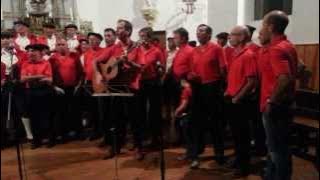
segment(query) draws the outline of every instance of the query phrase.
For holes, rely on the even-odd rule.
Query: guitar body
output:
[[[111,60],[110,58],[106,64],[101,64],[100,67],[101,73],[104,79],[108,82],[111,80],[116,78],[119,73],[119,60],[115,58],[111,58]]]
[[[108,93],[109,91],[109,86],[116,85],[129,85],[129,83],[133,81],[137,76],[138,72],[138,70],[133,68],[129,68],[124,65],[123,66],[124,59],[112,57],[105,63],[99,63],[97,68],[94,68],[93,81],[93,89],[95,93]],[[124,53],[123,56],[127,56],[130,51],[134,50],[137,46],[136,42],[129,49],[124,49]]]
[[[92,81],[93,91],[95,93],[104,93],[108,92],[108,88],[102,75],[96,68],[94,68]]]

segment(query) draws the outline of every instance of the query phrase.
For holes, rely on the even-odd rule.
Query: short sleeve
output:
[[[290,69],[289,60],[287,56],[285,51],[283,49],[276,47],[274,48],[270,48],[270,61],[272,68],[274,72],[277,77],[282,74],[290,74]]]
[[[223,48],[219,47],[218,46],[217,51],[219,63],[220,68],[225,68],[226,66],[226,59],[225,61],[226,58]]]
[[[256,77],[258,72],[257,71],[257,63],[256,58],[253,54],[249,54],[245,59],[244,69],[244,73],[246,77]]]

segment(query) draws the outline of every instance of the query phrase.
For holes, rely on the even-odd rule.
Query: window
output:
[[[263,18],[264,15],[273,10],[281,10],[285,12],[290,15],[291,13],[292,15],[292,0],[255,0],[255,20],[259,20]]]

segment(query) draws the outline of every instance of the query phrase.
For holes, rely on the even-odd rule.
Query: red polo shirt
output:
[[[89,81],[91,81],[93,76],[93,64],[95,59],[101,55],[104,51],[104,49],[99,47],[95,49],[90,49],[86,52],[84,54],[84,67],[85,79]]]
[[[257,77],[257,70],[256,57],[252,51],[247,47],[244,48],[238,52],[235,51],[235,53],[230,66],[228,77],[228,86],[226,92],[229,95],[233,97],[236,96],[246,83],[247,82],[247,78],[252,77]]]
[[[247,45],[250,50],[254,53],[258,53],[261,48],[261,47],[256,44],[252,42]]]
[[[40,35],[42,36],[38,36],[37,39],[37,43],[41,44],[48,45],[48,38],[44,35]]]
[[[163,67],[165,64],[165,60],[163,55],[159,48],[153,46],[149,48],[151,49],[146,49],[142,47],[140,47],[138,58],[143,62],[144,62],[144,65],[142,73],[142,80],[150,80],[154,79],[158,77],[157,66],[158,66],[157,63],[160,63]]]
[[[34,62],[29,61],[24,63],[21,68],[21,75],[24,76],[28,76],[43,75],[47,77],[52,77],[52,70],[50,62],[45,60],[40,60],[42,61]]]
[[[71,53],[67,56],[62,56],[61,54],[57,53],[51,57],[50,61],[52,65],[53,69],[53,71],[56,82],[59,86],[66,87],[73,87],[77,85],[79,83],[82,72],[82,67],[78,55],[74,53]]]
[[[227,67],[227,71],[229,72],[230,66],[233,58],[234,48],[229,46],[227,46],[223,48],[225,57],[225,63]]]
[[[223,50],[220,46],[214,43],[210,42],[206,44],[206,45],[195,48],[193,55],[193,59],[192,68],[194,73],[200,76],[203,85],[204,84],[211,83],[222,79],[221,69],[225,68],[225,59],[224,55]]]
[[[192,59],[192,55],[194,50],[194,48],[188,45],[182,45],[177,52],[175,57],[173,60],[173,66],[172,64],[173,73],[174,77],[179,80],[184,77],[191,72]]]
[[[291,75],[294,80],[297,72],[297,66],[298,60],[297,53],[294,46],[291,42],[287,40],[287,37],[283,35],[284,36],[278,36],[272,39],[272,41],[269,47],[262,48],[259,54],[258,58],[259,70],[261,78],[261,111],[264,112],[267,104],[267,101],[271,96],[274,92],[274,88],[276,87],[278,81],[278,77],[283,74]],[[287,93],[293,95],[295,92],[295,83],[293,83]]]
[[[6,78],[6,65],[5,64],[1,62],[1,80],[5,80]]]

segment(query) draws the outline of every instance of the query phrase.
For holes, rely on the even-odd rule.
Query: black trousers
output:
[[[266,135],[265,130],[263,125],[262,114],[260,111],[260,104],[258,99],[259,95],[257,95],[257,97],[253,99],[248,103],[249,107],[251,110],[248,117],[250,121],[251,135],[251,139],[255,141],[254,149],[257,155],[265,155],[267,154],[266,139]]]
[[[25,132],[21,121],[21,117],[26,113],[25,99],[25,95],[26,96],[24,87],[20,84],[15,84],[11,87],[10,88],[8,84],[5,84],[1,89],[1,145],[5,145],[10,142],[12,141],[12,139],[8,139],[9,135],[15,135],[17,137],[10,137],[13,138],[24,138],[25,136]],[[7,126],[8,111],[9,95],[10,92],[12,92],[11,113],[11,122],[9,122],[13,124],[10,127],[14,129],[8,129]],[[10,134],[8,130],[14,130],[16,134]]]
[[[92,83],[93,82],[87,81],[83,87],[82,86],[75,95],[79,102],[81,112],[86,112],[82,115],[86,117],[85,118],[89,119],[89,126],[93,128],[93,134],[97,134],[102,135],[104,129],[101,121],[102,121],[100,117],[99,119],[99,103],[98,98],[92,96],[93,92]]]
[[[212,137],[215,152],[216,156],[224,156],[224,148],[223,125],[223,92],[221,82],[216,82],[208,84],[201,84],[203,85],[195,84],[193,86],[193,96],[192,111],[193,113],[191,119],[193,149],[192,152],[192,159],[197,159],[200,152],[202,152],[205,144],[204,141],[204,137],[205,133],[209,131]]]
[[[59,131],[59,134],[64,135],[72,131],[80,133],[82,125],[81,124],[80,105],[80,101],[74,94],[74,87],[64,87],[62,88],[65,92],[66,93],[63,95],[55,95],[55,110],[56,108],[55,117],[57,125],[56,129]]]
[[[134,145],[137,149],[142,149],[142,145],[144,130],[143,124],[140,117],[141,113],[139,113],[141,110],[140,96],[139,92],[133,90],[134,97],[110,97],[106,102],[103,107],[105,107],[109,110],[105,111],[108,113],[104,118],[106,120],[104,132],[105,132],[105,139],[107,144],[112,145],[116,145],[116,149],[113,149],[119,151],[123,145],[124,145],[127,133],[127,128],[129,124],[130,124],[133,135]]]
[[[179,80],[175,79],[173,75],[169,74],[165,79],[163,83],[163,100],[164,104],[168,106],[172,106],[177,107],[179,104],[180,99],[181,87]]]
[[[159,136],[161,135],[162,129],[161,130],[162,126],[161,99],[161,88],[160,81],[156,79],[152,80],[142,81],[141,86],[141,90],[139,93],[141,105],[141,111],[142,115],[141,116],[146,123],[145,127],[149,129],[150,129],[150,133],[153,141],[159,141]]]
[[[228,114],[229,114],[228,118],[229,120],[233,138],[235,147],[236,161],[239,165],[241,170],[247,171],[249,167],[250,161],[250,140],[251,142],[250,133],[250,115],[254,109],[251,109],[251,104],[247,102],[243,102],[238,104],[234,104],[231,102],[231,98],[227,98],[227,102],[228,100],[226,110],[228,110]]]
[[[46,137],[50,138],[53,136],[54,132],[54,128],[52,124],[54,124],[52,116],[52,106],[53,90],[49,87],[44,87],[40,88],[36,88],[28,89],[26,91],[26,107],[27,117],[29,117],[31,121],[31,127],[35,142],[40,142],[42,138],[46,138]]]

